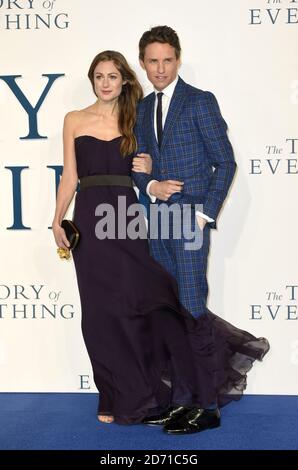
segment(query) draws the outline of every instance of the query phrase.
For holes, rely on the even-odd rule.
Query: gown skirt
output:
[[[114,416],[115,422],[122,424],[139,423],[147,415],[162,411],[172,404],[205,407],[215,403],[220,407],[232,400],[240,398],[246,386],[247,373],[251,368],[255,360],[261,360],[269,349],[268,341],[264,338],[256,338],[251,334],[236,327],[207,310],[204,314],[195,319],[179,301],[178,286],[175,278],[150,256],[148,238],[132,239],[124,236],[117,227],[118,213],[126,227],[134,218],[125,214],[122,205],[138,204],[138,199],[132,186],[89,186],[76,193],[73,220],[80,233],[80,240],[73,253],[82,311],[82,332],[92,367],[94,381],[99,393],[98,413]],[[121,137],[106,141],[87,135],[75,138],[77,169],[79,178],[97,174],[131,176],[132,156],[123,157],[120,152]],[[96,226],[108,214],[103,209],[115,211],[115,238],[98,239]]]

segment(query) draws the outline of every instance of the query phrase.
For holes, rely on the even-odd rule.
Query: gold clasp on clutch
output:
[[[68,249],[63,248],[59,247],[58,249],[57,247],[57,252],[60,258],[60,259],[64,259],[69,260],[71,257],[70,250]]]

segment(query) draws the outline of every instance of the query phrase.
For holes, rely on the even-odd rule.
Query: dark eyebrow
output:
[[[175,58],[171,57],[167,57],[162,60],[172,60]],[[148,60],[159,60],[157,58],[149,57]]]
[[[118,72],[112,72],[108,73],[108,75],[117,75],[120,73]],[[101,73],[103,72],[97,72],[94,74],[99,75],[103,74]]]

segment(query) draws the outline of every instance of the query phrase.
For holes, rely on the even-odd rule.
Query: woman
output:
[[[77,188],[78,179],[80,179],[80,190],[76,195],[73,221],[80,231],[80,242],[73,252],[82,309],[82,331],[93,369],[95,383],[100,393],[98,419],[103,422],[140,423],[153,410],[166,410],[170,405],[185,407],[200,406],[200,391],[195,388],[193,356],[198,344],[193,339],[194,319],[179,302],[177,284],[174,278],[150,256],[146,238],[123,236],[123,231],[135,220],[133,216],[125,214],[119,200],[124,201],[127,209],[138,202],[130,177],[132,170],[151,173],[150,155],[141,154],[136,157],[137,145],[133,130],[135,124],[137,102],[143,96],[140,85],[124,57],[119,52],[105,51],[95,57],[90,67],[88,75],[97,99],[95,103],[85,109],[66,114],[64,125],[64,167],[57,197],[57,206],[52,226],[57,246],[66,249],[68,244],[61,222]],[[227,327],[216,317],[214,336],[220,346],[221,370],[218,392],[233,392],[245,377],[246,368],[241,373],[233,368],[231,361],[244,345],[249,364],[263,356],[267,344],[232,326]],[[214,370],[214,363],[202,365],[211,374]],[[104,228],[116,230],[104,239]],[[99,216],[115,214],[115,220]]]

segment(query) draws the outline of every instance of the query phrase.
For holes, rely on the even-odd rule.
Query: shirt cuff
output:
[[[146,192],[147,194],[150,198],[152,203],[155,203],[157,198],[156,197],[156,196],[151,195],[150,192],[150,187],[152,183],[157,182],[159,181],[155,180],[151,180],[148,184],[146,188]]]
[[[214,219],[213,219],[209,217],[203,213],[198,211],[196,211],[196,215],[199,216],[204,219],[208,222],[211,223],[209,222],[214,222]],[[147,187],[147,189],[150,184],[151,183],[149,183]]]

